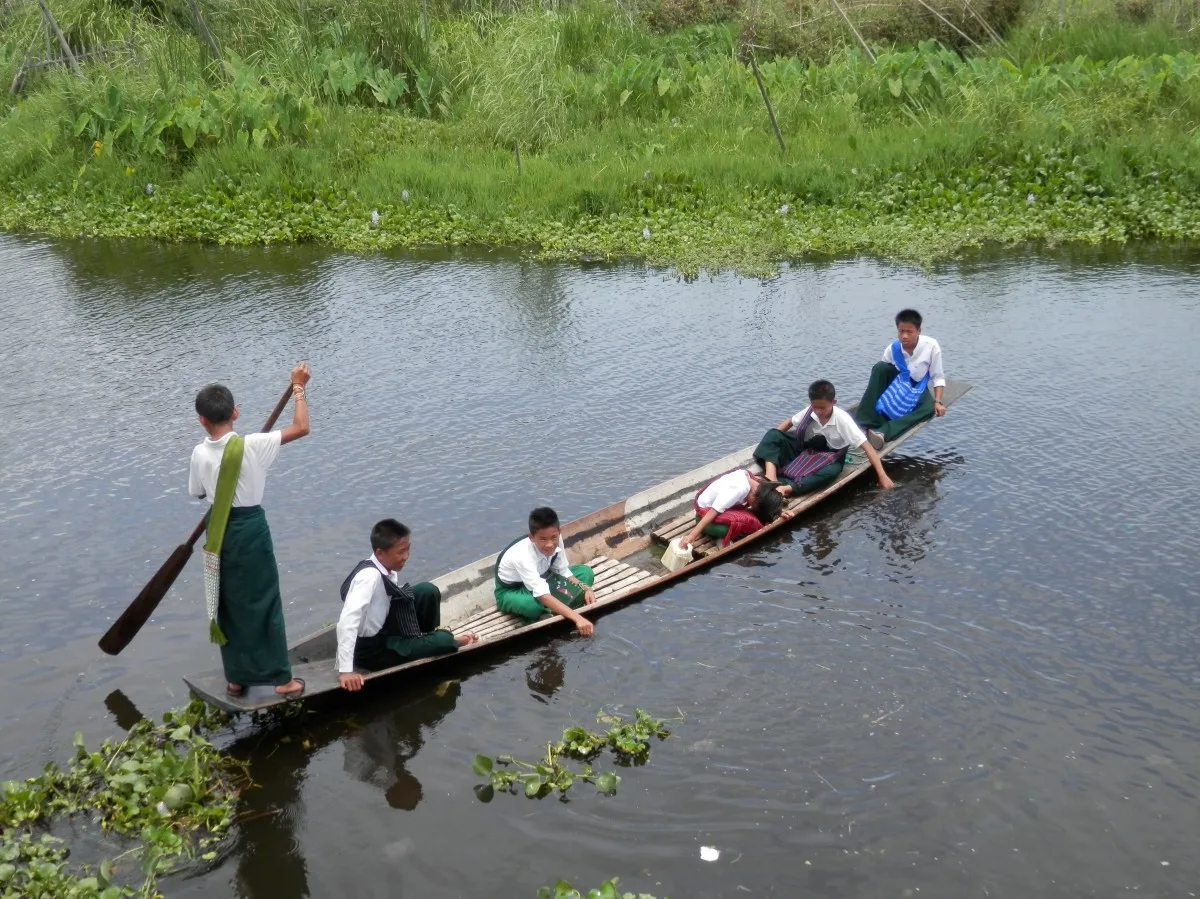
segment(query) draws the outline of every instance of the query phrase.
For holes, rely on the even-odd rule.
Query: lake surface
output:
[[[95,642],[203,511],[185,495],[189,448],[203,436],[190,408],[196,389],[214,379],[232,386],[247,430],[260,426],[298,358],[311,362],[312,437],[283,450],[266,495],[292,638],[337,618],[337,585],[361,556],[373,521],[393,515],[415,527],[410,577],[421,580],[491,552],[519,534],[529,507],[550,503],[568,520],[745,445],[799,407],[811,379],[829,376],[853,403],[904,305],[918,307],[945,351],[948,373],[976,387],[888,464],[899,489],[885,495],[866,477],[781,537],[602,619],[591,641],[564,632],[392,690],[374,690],[285,734],[241,728],[234,743],[260,784],[243,799],[245,821],[215,869],[161,883],[168,897],[526,897],[563,877],[586,889],[609,877],[661,897],[1189,897],[1200,883],[1200,590],[1194,572],[1200,526],[1200,252],[1162,248],[982,256],[931,274],[861,260],[795,267],[768,283],[726,275],[689,282],[645,268],[545,266],[504,256],[355,258],[310,248],[239,250],[98,242],[51,242],[0,235],[4,368],[0,398],[0,677],[0,778],[25,777],[68,754],[74,731],[94,741],[186,701],[181,675],[218,664],[207,638],[199,565],[194,561],[143,632],[119,658],[101,655]],[[681,721],[609,799],[578,787],[573,802],[473,796],[475,752],[533,757],[567,725],[638,707]]]

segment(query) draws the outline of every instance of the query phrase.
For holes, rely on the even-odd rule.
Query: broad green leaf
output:
[[[475,774],[481,776],[486,776],[493,770],[495,762],[492,758],[477,753],[472,764],[472,769]]]
[[[607,795],[611,795],[615,794],[620,778],[615,773],[607,772],[598,776],[595,782],[598,792]]]
[[[75,136],[80,136],[91,122],[91,114],[84,110],[77,118],[74,125],[74,132]],[[77,738],[82,742],[82,735],[76,734]]]
[[[544,782],[539,779],[532,779],[526,782],[524,793],[527,798],[533,798],[537,797],[541,790]]]

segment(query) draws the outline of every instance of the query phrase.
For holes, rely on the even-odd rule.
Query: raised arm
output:
[[[309,416],[305,388],[311,377],[309,367],[306,362],[301,362],[293,368],[291,375],[291,381],[293,392],[293,419],[291,424],[281,430],[281,445],[290,443],[309,434]]]

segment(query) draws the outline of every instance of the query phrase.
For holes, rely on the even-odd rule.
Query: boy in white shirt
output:
[[[838,477],[844,467],[846,454],[851,448],[861,447],[874,469],[881,488],[890,489],[894,484],[883,469],[880,457],[851,415],[836,405],[836,392],[833,384],[827,380],[817,380],[808,389],[809,405],[767,433],[754,451],[754,458],[763,466],[765,478],[782,484],[781,492],[786,496],[796,495],[820,489]]]
[[[373,671],[396,666],[418,659],[456,651],[460,647],[476,642],[477,637],[470,633],[456,636],[440,627],[440,590],[432,583],[402,584],[397,576],[411,554],[411,530],[395,519],[385,519],[375,525],[371,533],[372,556],[356,565],[340,588],[343,604],[337,627],[337,665],[340,686],[352,692],[361,689],[364,677],[354,671],[356,667]]]
[[[680,542],[681,549],[691,546],[704,534],[722,542],[723,547],[747,535],[757,531],[778,517],[791,518],[792,514],[783,510],[785,488],[746,469],[735,469],[721,475],[702,489],[693,500],[697,522],[693,528]]]
[[[922,335],[922,315],[915,310],[906,308],[896,315],[897,339],[886,346],[882,359],[873,366],[868,384],[855,414],[856,421],[866,432],[871,445],[878,449],[915,425],[934,416],[942,417],[947,410],[941,399],[946,382],[940,345],[934,338]],[[893,384],[899,376],[904,379]]]
[[[507,613],[517,615],[531,623],[550,611],[574,623],[580,635],[589,636],[594,632],[594,625],[574,610],[583,605],[594,603],[596,598],[592,588],[595,573],[586,565],[569,565],[561,534],[559,519],[554,509],[539,506],[530,513],[528,521],[529,536],[516,540],[500,553],[495,568],[495,594],[498,608]]]
[[[228,696],[241,697],[250,686],[273,685],[277,694],[292,699],[302,696],[305,686],[303,679],[292,678],[282,607],[278,570],[270,531],[262,505],[267,471],[278,457],[280,447],[310,434],[305,387],[311,376],[308,365],[302,362],[291,371],[295,417],[288,427],[267,433],[254,433],[241,438],[233,430],[239,413],[229,388],[212,383],[199,391],[195,401],[196,417],[209,436],[193,449],[189,471],[188,494],[204,499],[211,505],[207,524],[210,540],[219,531],[219,581],[217,597],[208,596],[214,638],[220,645]],[[226,459],[230,460],[225,480],[220,476]],[[225,493],[217,488],[224,482]]]

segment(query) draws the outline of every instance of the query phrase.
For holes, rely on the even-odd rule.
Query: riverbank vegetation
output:
[[[196,700],[186,707],[166,714],[161,725],[142,719],[119,741],[105,741],[98,750],[88,751],[81,736],[75,736],[75,755],[65,767],[49,764],[38,777],[0,784],[0,897],[30,899],[151,899],[159,896],[157,876],[193,859],[205,864],[217,859],[217,847],[232,824],[237,797],[247,781],[242,766],[212,745],[204,735],[224,723],[218,714]],[[95,849],[95,858],[75,859],[74,847]],[[101,848],[119,850],[103,860]]]
[[[34,0],[0,0],[0,78],[19,90],[0,114],[0,227],[11,230],[253,244],[313,240],[358,250],[426,245],[514,245],[553,259],[640,257],[690,270],[728,265],[759,272],[795,255],[865,253],[928,263],[984,242],[1190,240],[1200,236],[1200,61],[1194,4],[1176,0],[857,0],[583,0],[570,4],[510,0],[48,0],[80,70],[37,62],[64,54],[43,49],[52,29]]]

